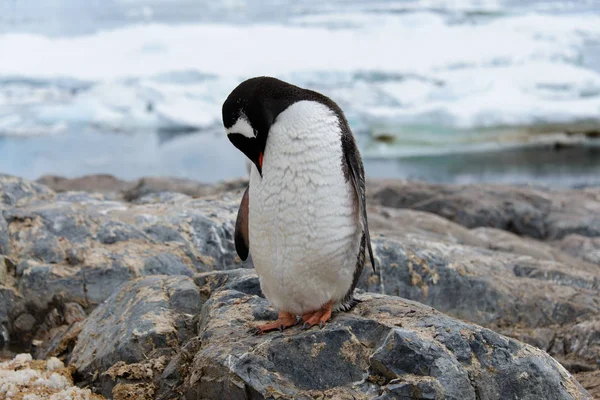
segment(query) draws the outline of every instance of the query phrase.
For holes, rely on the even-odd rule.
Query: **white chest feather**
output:
[[[250,251],[266,297],[280,310],[300,314],[317,309],[329,300],[339,304],[351,286],[358,251],[361,231],[358,220],[358,212],[351,183],[346,181],[342,168],[341,132],[336,115],[327,107],[319,103],[308,101],[302,101],[292,105],[278,116],[269,133],[264,153],[262,178],[254,166],[251,172],[249,199],[249,221]]]

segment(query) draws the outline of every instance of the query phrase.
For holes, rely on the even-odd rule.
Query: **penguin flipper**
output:
[[[249,186],[244,193],[239,208],[235,228],[234,239],[236,251],[240,258],[245,261],[248,257],[249,249],[248,218],[249,190]]]
[[[363,231],[366,239],[366,246],[368,250],[370,260],[372,265],[373,271],[375,271],[375,265],[367,219],[366,200],[365,178],[364,167],[360,155],[352,134],[348,130],[342,137],[342,147],[350,178],[358,200],[359,206],[359,211],[363,227]]]

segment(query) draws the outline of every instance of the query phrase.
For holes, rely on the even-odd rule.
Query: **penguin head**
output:
[[[274,78],[268,77],[255,77],[247,80],[238,85],[230,94],[225,101],[222,108],[222,114],[223,122],[228,138],[236,148],[243,152],[254,165],[262,177],[263,156],[270,129],[278,115],[292,104],[306,97],[308,91]]]

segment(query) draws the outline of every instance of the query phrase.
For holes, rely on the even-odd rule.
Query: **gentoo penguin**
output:
[[[352,133],[340,107],[326,96],[270,77],[256,77],[243,82],[234,89],[223,104],[222,117],[228,138],[252,163],[249,186],[244,193],[238,212],[234,236],[236,251],[244,261],[250,252],[265,296],[278,311],[278,320],[258,327],[259,333],[294,326],[300,315],[306,328],[316,325],[322,327],[331,317],[332,310],[347,310],[355,304],[353,293],[365,263],[365,247],[374,266],[365,202],[364,167]]]

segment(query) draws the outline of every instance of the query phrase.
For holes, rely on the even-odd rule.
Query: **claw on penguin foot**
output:
[[[268,323],[264,324],[255,328],[256,332],[255,334],[262,334],[270,331],[277,330],[282,331],[287,328],[296,325],[298,321],[295,315],[285,312],[278,312],[278,320]]]
[[[330,301],[324,305],[319,309],[315,311],[303,314],[302,319],[304,322],[303,329],[307,329],[313,326],[318,325],[322,329],[325,325],[328,320],[331,319],[332,309],[332,302]]]

